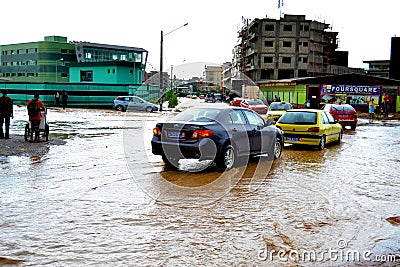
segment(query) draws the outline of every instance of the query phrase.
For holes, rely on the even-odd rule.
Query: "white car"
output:
[[[119,111],[125,111],[129,108],[129,109],[143,111],[149,112],[158,111],[158,106],[143,99],[139,97],[135,96],[119,96],[114,99],[113,104],[113,108]]]

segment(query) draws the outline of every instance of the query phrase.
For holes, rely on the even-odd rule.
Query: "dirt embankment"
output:
[[[24,140],[24,136],[20,135],[11,135],[9,139],[0,139],[0,157],[5,156],[29,156],[27,157],[35,156],[39,156],[43,155],[47,153],[51,145],[60,145],[65,144],[65,141],[60,139],[55,139],[47,141],[41,141],[38,143],[31,143]]]

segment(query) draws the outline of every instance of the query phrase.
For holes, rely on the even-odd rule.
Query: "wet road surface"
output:
[[[322,266],[377,265],[376,256],[400,255],[400,226],[388,223],[385,218],[399,214],[400,126],[376,124],[359,125],[356,131],[346,130],[341,145],[332,145],[321,151],[298,147],[286,146],[280,159],[271,163],[252,160],[249,164],[222,174],[210,169],[198,172],[191,171],[199,162],[182,162],[181,171],[166,171],[160,157],[151,155],[150,147],[151,131],[156,121],[164,119],[168,114],[121,113],[109,110],[68,109],[64,110],[49,110],[50,137],[65,140],[65,145],[51,146],[47,154],[28,157],[0,157],[0,257],[0,266],[15,259],[18,266],[194,266]],[[16,108],[12,134],[22,134],[25,108]],[[349,251],[357,251],[362,257],[348,261],[339,255]],[[302,252],[315,252],[317,258],[310,262]],[[387,260],[384,266],[396,266],[395,262]],[[323,252],[337,250],[336,257]]]

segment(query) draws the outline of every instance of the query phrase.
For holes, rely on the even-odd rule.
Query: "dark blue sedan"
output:
[[[188,159],[213,160],[218,169],[222,171],[232,168],[240,157],[245,157],[261,155],[266,155],[268,159],[272,160],[280,157],[283,146],[283,138],[282,131],[276,127],[271,121],[266,121],[256,113],[251,110],[239,107],[223,106],[208,106],[204,107],[194,107],[186,110],[180,113],[167,122],[161,123],[157,123],[153,130],[152,147],[152,153],[156,155],[161,155],[167,167],[178,168],[178,163],[180,159]]]

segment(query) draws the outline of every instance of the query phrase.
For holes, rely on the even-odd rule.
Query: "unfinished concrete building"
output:
[[[238,69],[254,81],[286,79],[302,77],[315,77],[330,74],[339,74],[355,72],[362,72],[362,69],[356,69],[348,68],[348,51],[335,51],[338,47],[338,33],[329,30],[329,24],[311,20],[306,20],[305,15],[285,15],[278,20],[266,18],[247,21],[240,30],[238,44],[235,48],[235,56],[234,63]]]

